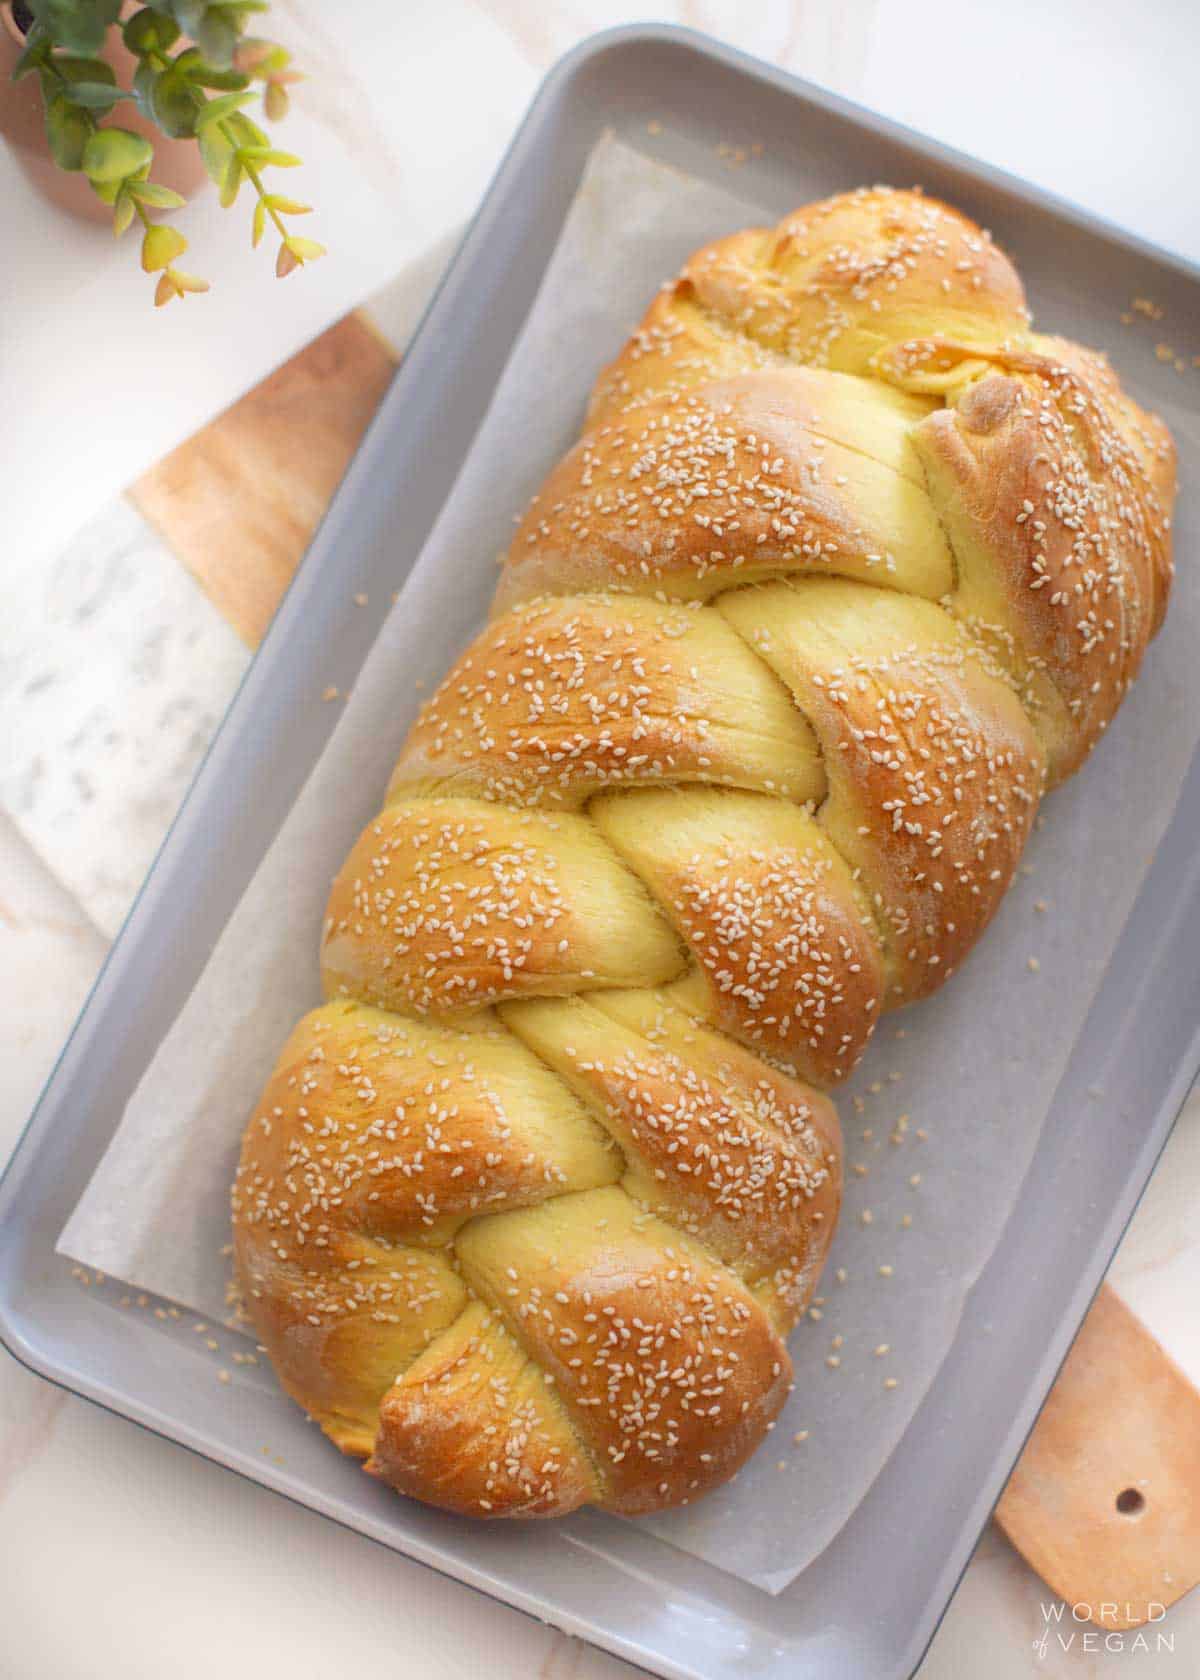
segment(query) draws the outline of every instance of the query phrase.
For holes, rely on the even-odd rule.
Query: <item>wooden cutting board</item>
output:
[[[1108,1284],[1098,1292],[998,1505],[996,1522],[1036,1571],[1072,1609],[1107,1629],[1131,1628],[1152,1620],[1200,1581],[1200,1394]]]
[[[143,476],[128,495],[198,581],[249,647],[257,647],[308,543],[395,370],[396,355],[362,313],[344,317]]]
[[[997,1521],[1010,1540],[1074,1613],[1107,1628],[1129,1628],[1153,1619],[1200,1580],[1200,1395],[1110,1287],[1104,1286],[1097,1297],[997,1508]],[[397,358],[364,315],[345,317],[139,480],[129,494],[250,648],[256,646],[393,373]]]

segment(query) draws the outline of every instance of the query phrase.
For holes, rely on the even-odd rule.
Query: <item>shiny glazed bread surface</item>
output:
[[[784,1403],[792,1371],[783,1339],[810,1297],[837,1220],[841,1143],[827,1089],[853,1069],[883,1010],[927,996],[962,962],[1005,894],[1044,790],[1078,767],[1117,709],[1167,605],[1174,464],[1170,435],[1124,395],[1101,357],[1030,330],[1020,281],[1004,255],[962,215],[917,195],[876,188],[835,198],[697,252],[597,384],[584,438],[551,473],[510,547],[492,620],[425,707],[402,750],[383,809],[357,842],[331,893],[321,962],[327,1002],[296,1026],[247,1129],[233,1199],[237,1270],[246,1306],[284,1385],[343,1449],[402,1492],[472,1515],[558,1515],[587,1502],[630,1514],[687,1502],[736,1473]]]

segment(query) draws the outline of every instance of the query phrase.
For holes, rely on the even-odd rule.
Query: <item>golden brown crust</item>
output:
[[[527,1205],[557,1193],[613,1182],[623,1167],[604,1133],[551,1074],[498,1025],[475,1021],[463,1031],[432,1028],[353,1003],[336,1003],[310,1013],[294,1030],[246,1130],[233,1195],[236,1262],[246,1306],[283,1382],[348,1452],[370,1452],[379,1402],[395,1376],[456,1319],[468,1300],[446,1243],[464,1222],[491,1208]]]
[[[475,1221],[460,1238],[459,1257],[471,1286],[553,1381],[555,1392],[589,1446],[589,1455],[602,1484],[604,1508],[630,1515],[678,1504],[720,1485],[738,1470],[784,1402],[791,1376],[791,1360],[767,1313],[734,1274],[687,1235],[644,1210],[616,1187],[549,1201],[538,1209]]]
[[[1029,322],[1022,285],[1010,263],[983,231],[946,205],[916,193],[875,188],[844,194],[800,209],[773,230],[747,230],[702,249],[687,262],[674,286],[658,295],[640,331],[599,380],[589,415],[590,429],[628,407],[770,359],[861,374],[887,345],[940,332],[993,345],[1023,331]]]
[[[297,1027],[247,1128],[234,1196],[235,1255],[246,1304],[284,1384],[342,1448],[403,1493],[473,1516],[556,1516],[587,1502],[630,1514],[689,1501],[736,1473],[782,1406],[792,1374],[781,1338],[808,1304],[834,1230],[842,1184],[837,1116],[819,1089],[850,1072],[883,1009],[926,995],[964,959],[1004,896],[1044,788],[1079,763],[1117,708],[1167,604],[1175,455],[1166,429],[1125,395],[1102,357],[1029,331],[1020,283],[1004,256],[964,217],[916,194],[870,189],[804,208],[774,230],[747,230],[697,252],[596,387],[588,434],[553,473],[516,534],[491,622],[423,710],[398,762],[384,812],[367,828],[332,887],[323,954],[328,1003]]]
[[[877,1022],[885,990],[882,952],[874,922],[845,862],[807,811],[777,799],[756,795],[678,790],[610,795],[592,804],[591,819],[659,898],[696,964],[683,984],[688,1005],[731,1036],[821,1086],[839,1082],[858,1061]]]
[[[466,794],[512,805],[580,806],[602,788],[692,781],[763,789],[802,801],[821,797],[825,783],[812,733],[777,682],[713,614],[643,600],[597,595],[533,602],[492,623],[479,637],[426,706],[408,737],[389,790],[389,800],[420,793]]]
[[[1029,352],[994,356],[995,370],[964,383],[953,406],[937,410],[912,434],[957,558],[958,584],[951,604],[1010,669],[1043,739],[1053,782],[1078,767],[1113,716],[1140,665],[1149,639],[1162,621],[1170,582],[1169,508],[1174,482],[1174,456],[1158,422],[1124,398],[1116,405],[1110,369],[1078,350],[1064,357],[1062,341],[1041,341],[1055,356]],[[952,366],[959,347],[911,345],[904,355],[910,369],[928,356]]]
[[[1099,424],[1112,423],[1135,454],[1136,465],[1126,469],[1134,494],[1143,496],[1151,490],[1158,501],[1157,516],[1169,530],[1170,515],[1177,492],[1176,449],[1171,433],[1160,417],[1142,408],[1124,391],[1106,355],[1057,336],[1034,334],[1029,341],[1035,353],[1074,373],[1095,404]],[[1156,582],[1157,608],[1153,629],[1157,631],[1165,611],[1171,578],[1170,543],[1162,539],[1156,546]]]
[[[619,1174],[620,1162],[604,1134],[536,1058],[485,1015],[476,1015],[458,1029],[411,1020],[350,1002],[328,1004],[303,1019],[288,1042],[247,1130],[237,1188],[244,1224],[261,1208],[267,1245],[281,1259],[321,1261],[338,1238],[349,1231],[396,1243],[445,1243],[466,1220],[499,1206],[521,1206],[556,1194],[610,1182]]]
[[[910,1003],[936,990],[958,966],[988,923],[1009,885],[1036,812],[1043,785],[1043,754],[1024,711],[1007,684],[986,668],[971,640],[942,609],[926,602],[846,582],[808,581],[727,596],[720,609],[792,689],[822,743],[830,790],[818,818],[834,846],[852,868],[879,921],[891,1004]]]
[[[664,983],[680,974],[684,959],[677,940],[643,887],[584,818],[567,813],[512,810],[467,799],[439,799],[393,804],[369,824],[334,883],[327,914],[321,962],[327,996],[349,995],[405,1014],[446,1014],[523,996],[560,996],[601,987]]]
[[[700,600],[765,577],[810,572],[849,576],[937,599],[953,586],[953,564],[909,436],[913,425],[933,409],[933,401],[843,374],[790,366],[709,383],[676,399],[649,404],[589,432],[550,475],[515,534],[499,587],[497,601],[508,605],[536,594],[618,590]]]
[[[633,991],[568,1001],[509,1006],[503,1016],[524,1043],[560,1074],[618,1142],[627,1164],[622,1186],[638,1201],[702,1241],[766,1301],[781,1331],[790,1329],[812,1290],[836,1223],[841,1187],[840,1136],[833,1106],[814,1090],[711,1031],[662,994]]]
[[[450,1331],[404,1372],[383,1399],[373,1453],[365,1469],[400,1492],[461,1514],[491,1517],[561,1516],[600,1496],[600,1484],[540,1365],[528,1357],[496,1316],[475,1301],[460,1317]]]
[[[247,1218],[235,1218],[235,1259],[243,1301],[284,1389],[313,1416],[343,1452],[366,1458],[375,1442],[380,1400],[401,1371],[457,1319],[470,1297],[444,1252],[385,1244],[355,1233],[334,1231],[320,1250],[313,1242],[304,1250],[290,1249],[287,1262],[270,1243],[283,1232],[256,1230]]]
[[[645,404],[676,400],[682,393],[714,379],[789,365],[786,358],[745,337],[731,324],[704,309],[686,270],[672,286],[658,291],[641,324],[617,358],[600,376],[590,398],[587,431],[615,422]]]

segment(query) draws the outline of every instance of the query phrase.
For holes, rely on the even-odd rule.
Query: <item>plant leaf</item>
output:
[[[283,214],[296,215],[311,213],[312,207],[278,194],[267,194],[265,201],[268,207],[274,209]]]
[[[242,148],[243,155],[252,162],[277,167],[291,168],[300,166],[302,160],[294,154],[283,152],[269,146],[250,146]]]
[[[132,94],[107,84],[95,82],[71,82],[65,91],[65,96],[73,103],[85,109],[97,111],[106,115],[118,101],[134,99]]]
[[[247,73],[257,71],[267,65],[275,52],[279,50],[269,41],[257,38],[244,38],[239,43],[235,53],[235,63],[240,70]]]
[[[223,183],[234,149],[217,125],[209,125],[198,130],[197,139],[203,163],[211,179],[219,186]]]
[[[235,23],[210,5],[195,28],[189,31],[206,60],[220,68],[231,67],[238,37]]]
[[[103,46],[109,29],[116,21],[121,8],[121,0],[38,0],[29,7],[45,25],[57,44],[74,53],[88,55],[96,54]]]
[[[270,137],[242,111],[233,114],[228,120],[228,130],[240,147],[267,146],[271,144]],[[252,99],[253,95],[246,96]]]
[[[127,229],[134,218],[135,208],[133,199],[128,191],[123,190],[118,193],[114,208],[113,227],[115,237],[120,237]]]
[[[238,156],[234,152],[229,161],[224,178],[220,184],[219,199],[222,208],[229,208],[236,200],[243,178],[243,170]]]
[[[235,55],[235,62],[259,79],[265,79],[269,76],[284,72],[291,62],[292,54],[271,40],[242,40]]]
[[[70,82],[106,83],[110,86],[116,87],[116,75],[111,66],[103,60],[95,57],[81,57],[55,53],[50,59],[51,66],[65,79]]]
[[[144,272],[152,272],[168,268],[174,258],[187,249],[187,241],[178,230],[166,224],[155,224],[146,230],[142,243],[141,261]]]
[[[156,121],[153,102],[158,73],[150,61],[142,60],[133,74],[132,87],[138,109],[143,116],[152,122]]]
[[[289,108],[289,97],[285,87],[277,81],[273,80],[268,82],[264,92],[263,105],[266,116],[272,121],[280,121],[286,116]]]
[[[161,307],[177,296],[181,295],[177,289],[168,269],[161,274],[155,290],[154,299],[155,307]]]
[[[115,127],[110,127],[91,133],[83,149],[82,167],[92,182],[102,184],[122,181],[150,162],[153,156],[153,147],[150,141],[131,131]]]
[[[183,31],[195,38],[196,32],[203,22],[207,8],[206,0],[169,0],[170,11]]]
[[[24,46],[18,56],[11,73],[12,80],[17,81],[41,66],[50,55],[52,42],[40,22],[35,22],[26,37]]]
[[[252,246],[256,248],[262,239],[265,228],[265,222],[267,210],[267,203],[261,198],[256,201],[253,214],[252,235]]]
[[[195,48],[190,48],[176,56],[173,62],[175,66],[193,86],[228,91],[242,91],[248,86],[250,78],[237,69],[224,69],[208,64]]]
[[[252,94],[243,91],[223,95],[205,102],[196,119],[197,132],[204,130],[239,111],[243,106],[251,101]]]
[[[137,55],[153,52],[164,52],[173,45],[180,35],[179,27],[174,18],[159,11],[146,7],[133,14],[125,23],[122,31],[124,43],[129,50]]]
[[[82,168],[86,146],[93,135],[93,123],[85,112],[71,104],[61,93],[50,100],[45,110],[45,123],[48,142],[55,163],[64,171],[77,171]]]
[[[128,183],[126,189],[133,199],[151,208],[166,209],[175,209],[183,207],[186,202],[182,195],[160,184],[145,181]]]
[[[287,244],[293,255],[303,262],[312,261],[326,254],[326,247],[314,240],[295,235],[289,235]]]
[[[151,95],[153,119],[170,138],[186,138],[194,136],[197,132],[201,99],[178,72],[173,68],[159,74],[154,82]]]
[[[119,12],[121,0],[34,0],[29,8],[44,26],[57,44],[73,54],[90,55],[98,52],[103,45],[109,28]]]

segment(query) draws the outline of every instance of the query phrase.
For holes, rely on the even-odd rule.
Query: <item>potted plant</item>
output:
[[[207,175],[217,186],[223,206],[232,206],[244,186],[254,193],[252,240],[257,245],[269,226],[279,239],[275,273],[283,277],[324,253],[322,245],[293,233],[286,220],[310,209],[268,185],[268,171],[296,166],[300,159],[278,148],[246,110],[260,94],[264,115],[273,122],[287,113],[289,85],[299,78],[284,47],[246,33],[252,16],[268,10],[264,0],[150,0],[136,8],[120,0],[4,0],[0,7],[0,128],[29,178],[55,201],[78,212],[110,218],[117,236],[136,222],[140,228],[142,267],[158,276],[155,304],[208,289],[208,283],[175,266],[188,244],[181,232],[158,214],[178,208]]]

